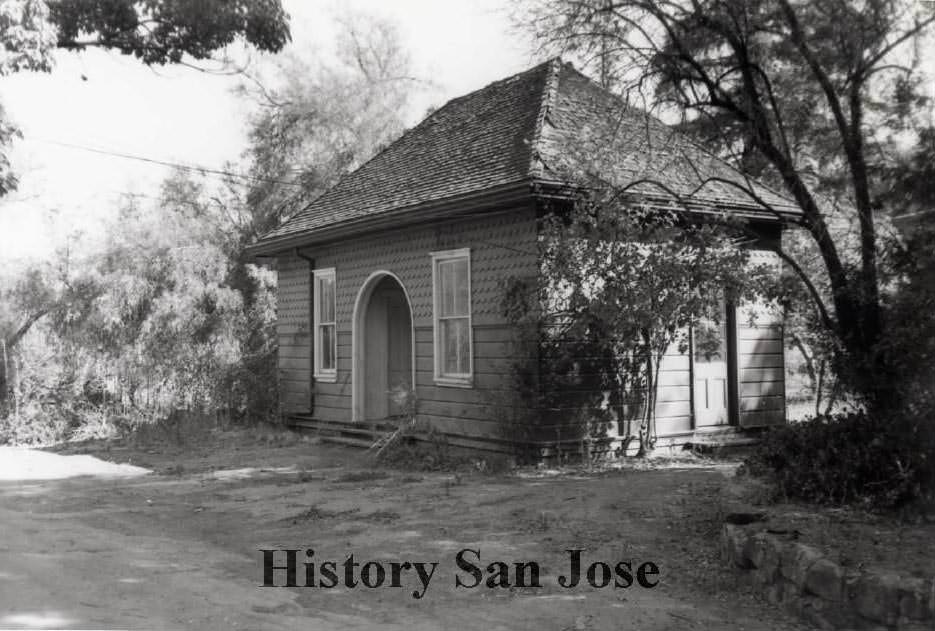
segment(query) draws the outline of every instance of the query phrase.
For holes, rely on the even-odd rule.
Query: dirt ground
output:
[[[595,473],[527,470],[498,474],[467,470],[457,473],[419,473],[375,467],[362,451],[277,435],[225,431],[205,438],[194,448],[135,448],[101,442],[47,453],[0,448],[0,543],[0,628],[399,629],[525,629],[568,630],[627,629],[800,629],[801,625],[752,594],[716,557],[717,532],[730,500],[723,491],[732,463],[693,460]],[[411,597],[419,581],[407,576],[400,587],[356,588],[263,587],[262,549],[315,549],[315,560],[343,562],[350,553],[358,560],[439,562],[422,599]],[[647,560],[659,566],[659,584],[653,588],[561,588],[555,578],[566,570],[568,548],[584,548],[585,561],[632,561],[634,570]],[[457,588],[455,554],[466,547],[480,551],[482,567],[492,561],[538,561],[542,570],[541,588]],[[94,455],[98,460],[69,460],[77,452]]]

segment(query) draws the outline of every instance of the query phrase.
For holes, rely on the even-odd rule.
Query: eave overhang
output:
[[[247,253],[257,258],[272,258],[292,252],[296,249],[362,236],[392,228],[407,227],[498,211],[543,199],[560,200],[572,200],[579,189],[565,182],[535,178],[523,180],[462,195],[431,201],[347,220],[325,227],[263,240],[246,248]],[[677,201],[665,196],[652,196],[633,192],[629,197],[636,203],[642,203],[661,210],[671,210],[704,216],[724,215],[734,218],[785,225],[797,223],[801,220],[801,211],[791,205],[779,208],[766,208],[752,203],[748,205],[728,204],[712,199],[694,197]]]
[[[531,201],[533,197],[531,180],[523,180],[511,184],[485,189],[472,193],[408,206],[377,214],[366,215],[321,228],[264,240],[247,247],[247,253],[256,257],[273,257],[299,247],[305,247],[373,233],[392,228],[405,227],[499,210]]]

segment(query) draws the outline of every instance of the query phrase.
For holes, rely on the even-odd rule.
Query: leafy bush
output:
[[[843,504],[862,503],[873,509],[889,509],[903,506],[930,494],[935,486],[935,452],[930,423],[924,415],[880,418],[861,412],[821,415],[802,422],[770,430],[743,467],[752,474],[766,476],[775,483],[777,493],[783,497],[827,504]]]

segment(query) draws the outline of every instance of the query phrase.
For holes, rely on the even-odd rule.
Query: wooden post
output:
[[[19,417],[19,403],[20,383],[20,378],[19,376],[21,365],[14,356],[13,360],[14,366],[14,378],[15,380],[13,396],[14,406],[14,413],[16,417]]]
[[[2,371],[0,374],[0,397],[0,403],[3,403],[7,399],[8,391],[8,360],[6,343],[4,338],[0,338],[0,351],[2,351]]]

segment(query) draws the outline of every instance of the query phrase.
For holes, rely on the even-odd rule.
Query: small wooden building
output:
[[[293,422],[351,437],[364,436],[385,419],[412,413],[446,435],[451,444],[496,451],[513,450],[512,408],[516,403],[510,366],[515,332],[502,314],[502,280],[508,275],[537,274],[537,219],[543,211],[543,200],[567,183],[552,168],[568,158],[567,141],[610,122],[624,133],[616,135],[633,145],[621,167],[637,175],[652,173],[681,195],[690,193],[704,176],[744,183],[743,175],[689,143],[657,120],[619,101],[568,64],[553,60],[448,102],[279,228],[264,236],[251,250],[258,257],[275,258],[279,279],[277,321],[282,412]],[[744,315],[727,314],[724,360],[708,364],[689,353],[668,355],[663,365],[655,417],[659,438],[672,443],[689,442],[703,430],[760,426],[784,421],[784,362],[781,323],[762,316],[752,325]],[[780,239],[779,214],[766,212],[733,187],[715,183],[691,196],[696,211],[733,212],[760,233],[765,244]],[[764,187],[757,193],[784,212],[797,212],[786,201]],[[555,447],[561,436],[532,439],[532,447]]]

